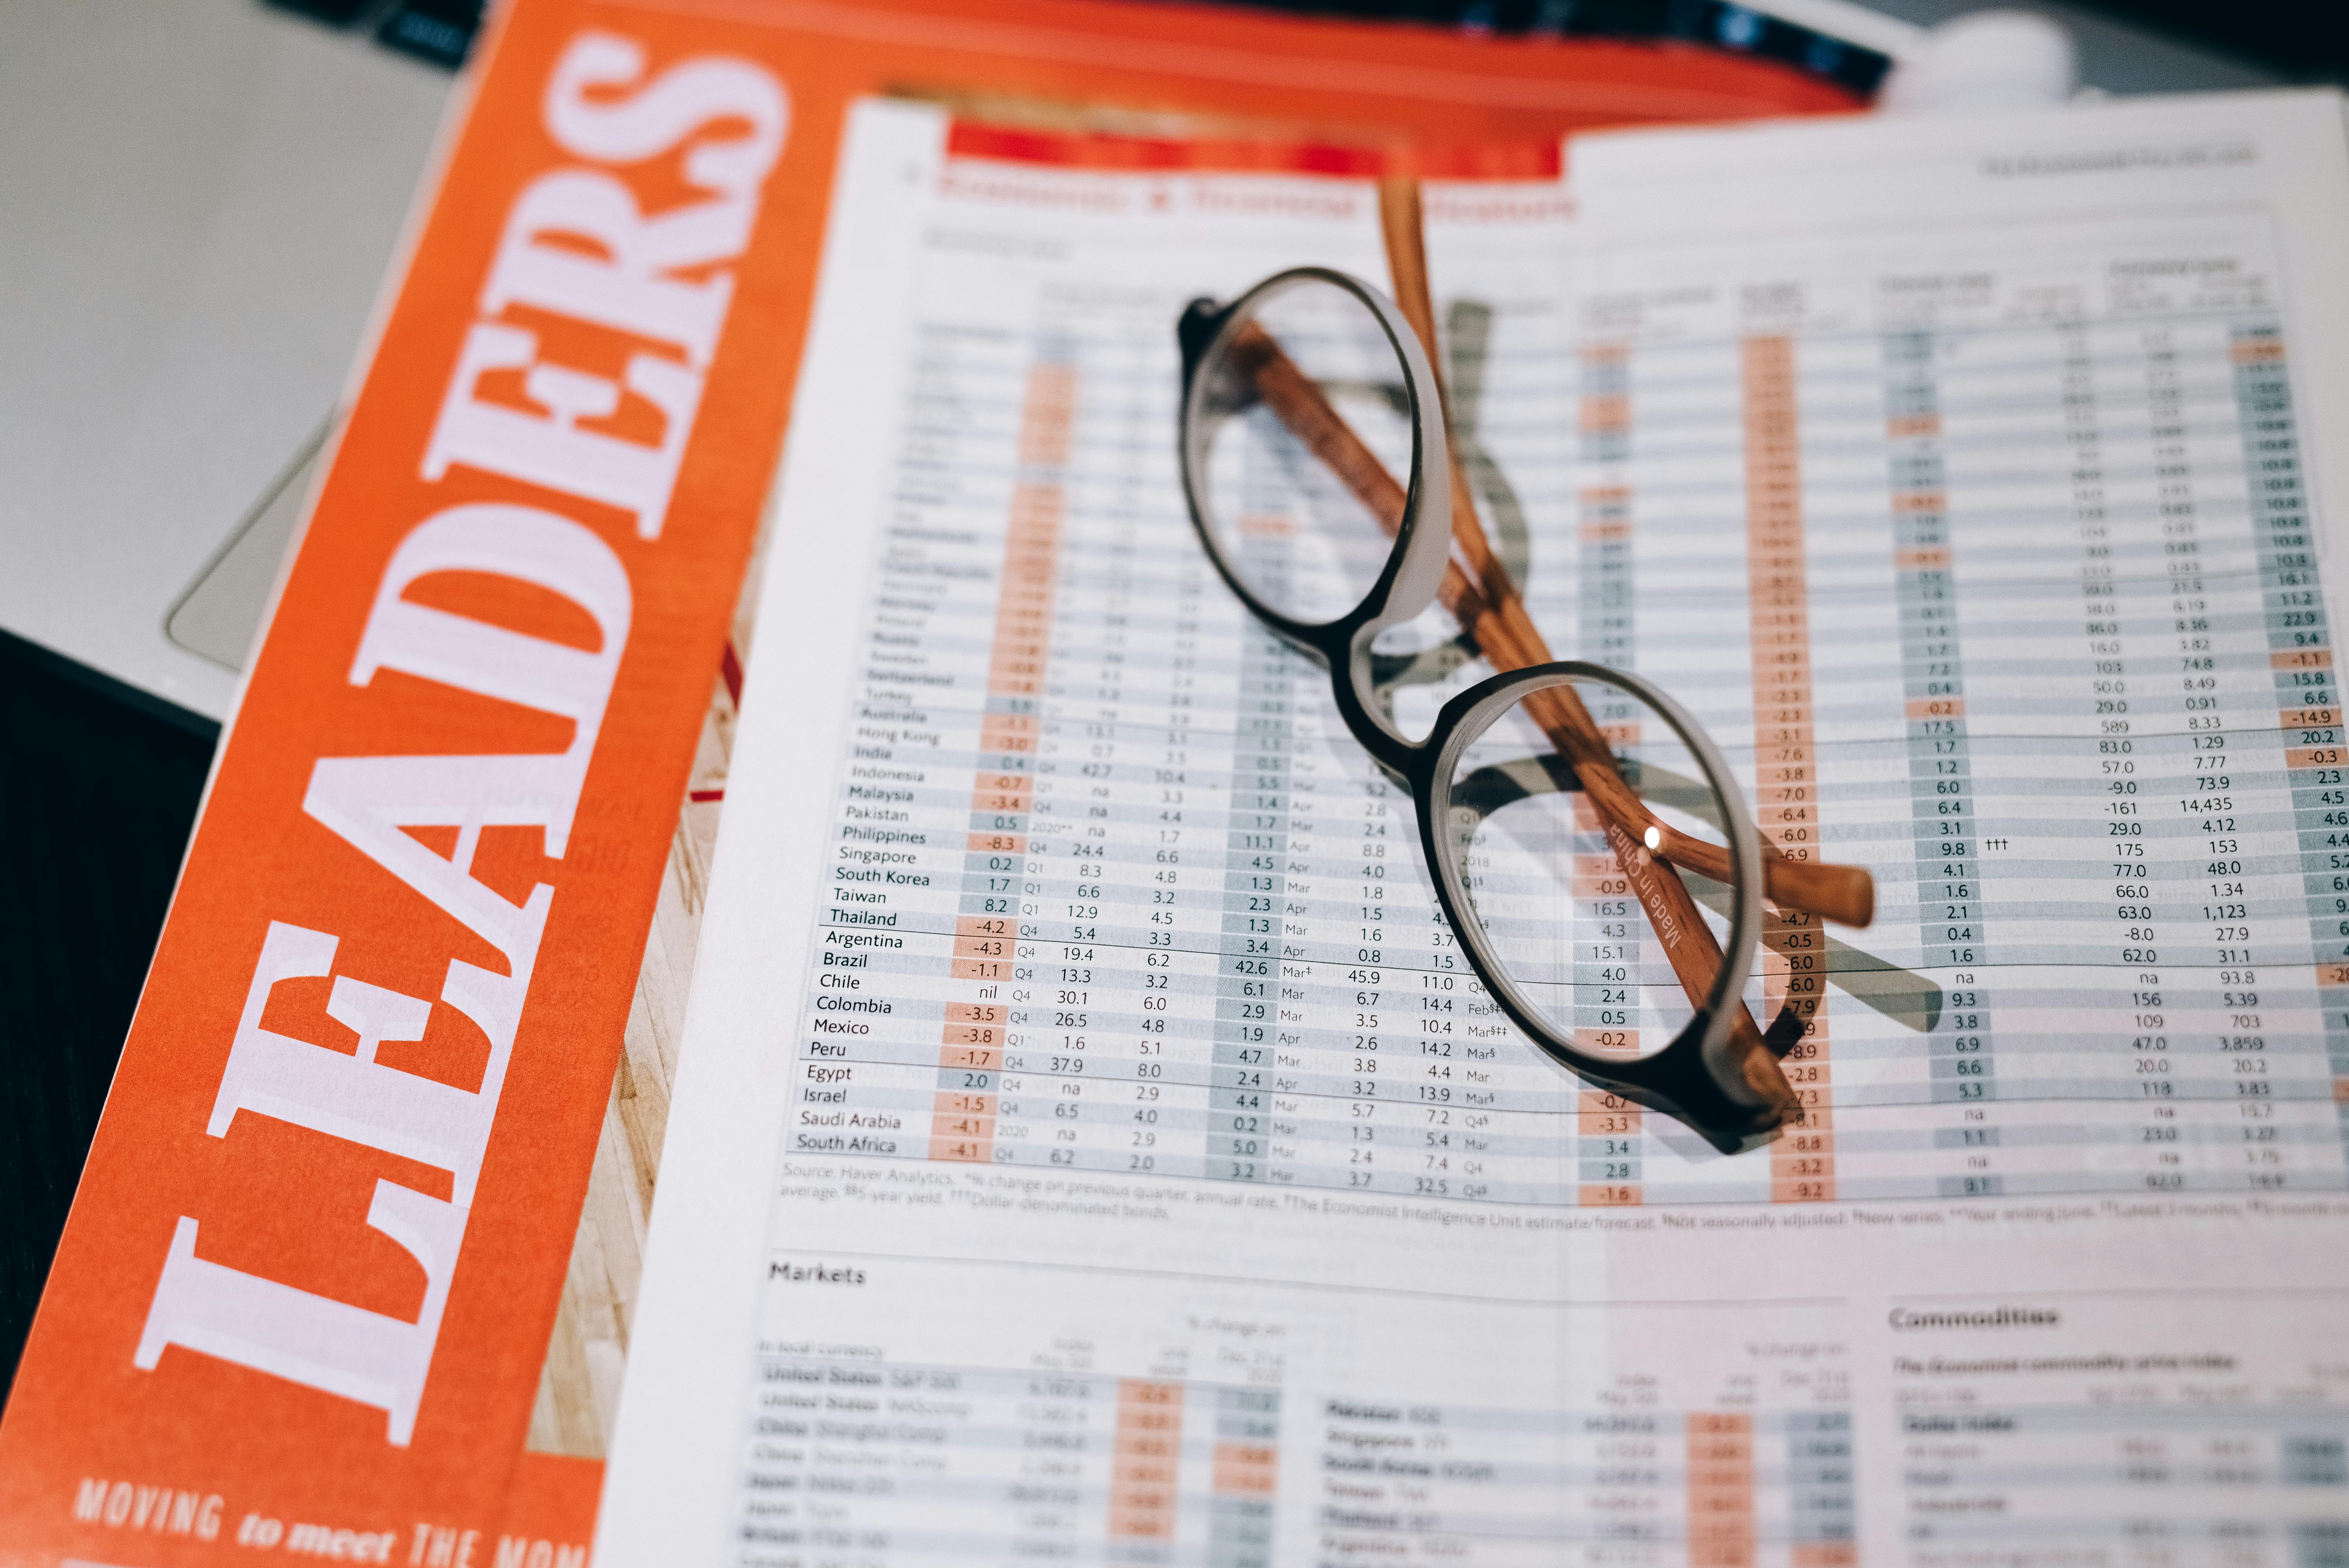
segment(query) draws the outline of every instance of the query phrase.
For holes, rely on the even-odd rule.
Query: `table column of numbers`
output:
[[[1884,341],[1893,551],[1899,585],[1908,760],[1914,810],[1918,913],[1923,968],[1952,975],[1973,972],[1982,959],[1977,853],[1962,647],[1956,608],[1947,477],[1941,454],[1935,335],[1913,331],[1889,335]],[[1955,985],[1926,1037],[1933,1099],[1972,1103],[1998,1097],[1987,991],[1976,983]],[[1940,1182],[1954,1195],[1990,1195],[2002,1191],[1997,1175],[1970,1172]],[[1993,1135],[1983,1129],[1977,1134],[1985,1146]]]
[[[2263,616],[2309,914],[2323,1055],[2313,1039],[2296,1057],[2270,1057],[2269,1008],[2260,996],[2261,975],[2249,965],[2221,965],[2219,979],[2227,1013],[2226,1041],[2238,1069],[2239,1130],[2252,1187],[2283,1186],[2293,1161],[2282,1144],[2332,1141],[2300,1114],[2302,1107],[2261,1103],[2312,1099],[2349,1105],[2341,1088],[2349,1062],[2349,1012],[2344,1012],[2349,958],[2349,750],[2345,752],[2329,621],[2320,585],[2281,331],[2272,321],[2237,323],[2228,342],[2240,427],[2249,521],[2261,579]],[[2209,879],[2213,902],[2229,900],[2235,878],[2220,871]]]
[[[1583,345],[1578,356],[1580,383],[1577,408],[1578,453],[1586,481],[1578,494],[1578,656],[1626,671],[1637,667],[1636,580],[1633,559],[1633,495],[1626,476],[1632,420],[1629,345],[1602,339]],[[1617,1095],[1584,1090],[1578,1100],[1578,1199],[1584,1204],[1632,1205],[1641,1201],[1641,1122],[1639,1108]],[[1642,923],[1611,856],[1601,844],[1594,854],[1578,859],[1574,881],[1577,895],[1605,903],[1624,915],[1620,943],[1626,970],[1638,974],[1645,958]],[[1628,1006],[1594,998],[1576,1005],[1578,1044],[1627,1050],[1638,1046],[1638,1022]],[[1636,722],[1634,705],[1593,689],[1586,694],[1602,727]],[[1574,802],[1578,830],[1597,829],[1583,799]]]
[[[932,1158],[986,1163],[994,1158],[995,1112],[1033,1116],[1034,1107],[999,1104],[1010,1013],[1005,995],[1022,931],[1021,908],[1028,889],[1038,749],[1064,498],[1062,481],[1075,407],[1075,369],[1063,354],[1038,362],[1029,372],[1018,438],[1018,476],[1012,489],[969,820],[963,905],[955,922],[954,978],[972,982],[971,1000],[947,1005],[940,1057],[939,1101],[932,1131]]]
[[[1764,836],[1794,859],[1821,855],[1819,770],[1814,714],[1794,340],[1785,335],[1756,335],[1742,347],[1755,753],[1754,803]],[[1764,927],[1764,943],[1785,966],[1785,1002],[1806,1021],[1806,1031],[1785,1059],[1785,1070],[1802,1106],[1803,1147],[1773,1144],[1771,1195],[1775,1202],[1832,1201],[1836,1191],[1823,923],[1805,912],[1775,912]]]

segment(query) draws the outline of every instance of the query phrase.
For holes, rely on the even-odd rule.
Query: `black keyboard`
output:
[[[267,0],[278,9],[295,12],[339,29],[368,28],[380,45],[450,69],[461,66],[469,54],[482,20],[483,0]]]

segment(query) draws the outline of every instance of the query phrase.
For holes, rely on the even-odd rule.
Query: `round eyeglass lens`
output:
[[[1633,1059],[1663,1050],[1686,1026],[1719,976],[1738,889],[1724,823],[1735,807],[1713,790],[1698,758],[1662,714],[1630,690],[1595,678],[1559,676],[1496,710],[1456,755],[1441,838],[1475,929],[1463,934],[1508,981],[1526,1007],[1581,1052],[1599,1058]],[[1764,1004],[1759,964],[1739,989],[1750,1009]],[[1595,730],[1602,758],[1591,763],[1588,738]]]
[[[1220,332],[1197,371],[1193,415],[1184,450],[1186,478],[1208,543],[1237,583],[1266,609],[1303,624],[1320,624],[1340,619],[1368,597],[1393,549],[1413,458],[1413,431],[1403,362],[1379,319],[1360,297],[1335,284],[1309,277],[1267,290]]]

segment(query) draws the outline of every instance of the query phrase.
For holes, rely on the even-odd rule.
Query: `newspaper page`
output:
[[[1857,53],[1797,70],[1769,32],[1746,57],[1705,56],[1077,0],[890,0],[863,5],[519,0],[495,8],[378,315],[244,686],[0,1429],[0,1565],[181,1568],[287,1557],[444,1568],[580,1568],[588,1553],[631,1324],[642,1217],[663,1158],[704,1135],[662,1141],[677,996],[691,969],[707,836],[721,808],[743,631],[727,636],[771,488],[808,325],[848,105],[890,88],[1050,105],[1069,119],[1106,99],[1139,119],[1337,124],[1357,141],[1549,147],[1572,127],[1848,108],[1871,76]]]
[[[1454,422],[1483,516],[1552,647],[1655,680],[1721,738],[1768,834],[1874,872],[1878,918],[1826,944],[1826,1001],[1791,1064],[1806,1114],[1769,1147],[1732,1157],[1547,1065],[1455,960],[1409,815],[1329,707],[1327,678],[1253,624],[1201,553],[1176,480],[1177,313],[1304,263],[1384,280],[1371,171],[1274,156],[1190,162],[1106,138],[1012,136],[900,102],[854,113],[785,467],[597,1550],[604,1563],[1749,1564],[2333,1563],[2349,1551],[2349,844],[2332,610],[2344,588],[2326,531],[2349,428],[2342,301],[2328,281],[2349,230],[2340,99],[2315,92],[2151,101],[2022,117],[1578,138],[1558,176],[1431,182],[1428,243]],[[1395,697],[1408,724],[1482,670],[1432,617]]]

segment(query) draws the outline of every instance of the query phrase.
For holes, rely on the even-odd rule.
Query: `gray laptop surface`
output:
[[[198,714],[222,717],[301,496],[293,470],[314,445],[344,385],[429,150],[451,78],[446,70],[381,46],[371,30],[340,30],[248,0],[0,0],[0,628]]]

